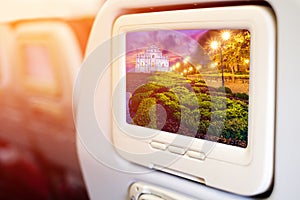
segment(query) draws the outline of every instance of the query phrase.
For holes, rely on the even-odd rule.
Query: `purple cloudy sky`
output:
[[[170,65],[183,58],[187,56],[191,56],[201,48],[202,48],[198,43],[199,38],[203,36],[208,30],[182,30],[178,31],[166,30],[158,30],[160,31],[137,32],[130,32],[126,34],[126,50],[127,54],[126,59],[127,71],[130,71],[135,65],[136,53],[143,53],[145,49],[149,47],[154,44],[163,51],[163,55],[169,56],[170,60]]]

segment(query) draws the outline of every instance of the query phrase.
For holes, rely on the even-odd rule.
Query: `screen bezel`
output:
[[[113,36],[119,35],[118,40],[114,40],[112,46],[112,55],[117,51],[125,51],[125,33],[133,31],[144,31],[158,29],[176,30],[183,29],[246,29],[250,31],[251,35],[251,57],[249,91],[249,102],[248,147],[244,148],[193,138],[160,131],[153,132],[153,130],[142,127],[127,124],[125,117],[126,107],[126,81],[121,78],[126,76],[126,55],[123,56],[112,64],[112,78],[113,92],[116,100],[113,104],[113,110],[117,110],[113,115],[113,142],[119,154],[124,158],[132,162],[147,166],[163,166],[164,162],[157,158],[159,154],[162,157],[172,157],[173,155],[151,148],[148,142],[155,141],[164,142],[168,144],[173,141],[172,145],[181,147],[185,149],[200,149],[205,148],[205,144],[213,143],[214,148],[208,152],[204,161],[192,160],[185,155],[179,158],[166,168],[197,177],[203,177],[210,181],[214,174],[209,170],[210,166],[222,171],[230,169],[230,171],[237,170],[241,181],[246,177],[257,180],[265,186],[255,186],[255,192],[248,192],[253,194],[265,189],[270,185],[273,168],[274,136],[275,90],[275,27],[269,10],[265,8],[256,6],[243,6],[236,7],[185,10],[181,11],[170,11],[153,13],[133,14],[120,17],[116,20],[113,29]],[[256,170],[268,171],[268,178],[264,177],[258,177],[255,173]],[[198,170],[188,170],[186,166],[188,165],[197,166]],[[211,182],[223,182],[230,181],[230,176],[222,180]],[[226,186],[228,191],[234,190],[232,186]],[[155,152],[156,157],[147,155]],[[177,14],[182,11],[182,15]],[[185,15],[184,19],[180,16]],[[249,174],[245,174],[246,170]]]

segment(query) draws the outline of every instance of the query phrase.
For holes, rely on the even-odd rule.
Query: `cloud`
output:
[[[170,62],[175,62],[180,57],[184,58],[184,57],[188,56],[192,57],[196,56],[194,60],[198,61],[202,59],[204,51],[198,42],[199,38],[208,30],[182,30],[178,31],[168,30],[158,30],[156,31],[132,32],[128,32],[126,35],[126,50],[128,54],[126,63],[131,67],[133,67],[135,59],[135,55],[142,50],[149,48],[153,44],[160,48],[163,51],[164,55],[168,55],[170,58]]]

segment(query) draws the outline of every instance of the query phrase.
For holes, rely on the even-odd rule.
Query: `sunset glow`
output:
[[[166,30],[160,31],[138,32],[131,32],[126,34],[126,50],[127,54],[126,57],[126,61],[127,71],[131,71],[134,67],[136,63],[136,55],[142,52],[150,46],[155,45],[160,48],[164,55],[169,57],[170,62],[170,66],[176,65],[176,69],[180,67],[180,63],[177,61],[183,61],[188,62],[190,58],[189,56],[183,58],[179,55],[192,55],[196,50],[196,48],[200,48],[198,41],[208,30],[182,30],[178,31]]]

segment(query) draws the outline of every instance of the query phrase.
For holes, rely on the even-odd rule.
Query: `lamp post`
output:
[[[245,59],[244,62],[244,63],[246,66],[246,70],[249,70],[249,66],[250,60],[249,59]]]
[[[222,73],[222,87],[224,87],[224,70],[223,59],[222,50],[224,46],[224,43],[222,42],[220,42],[220,45],[218,41],[212,41],[210,47],[211,45],[211,48],[215,50],[219,48],[220,50],[220,62]],[[226,31],[222,32],[221,36],[223,41],[227,41],[230,37],[230,33],[229,31]]]

